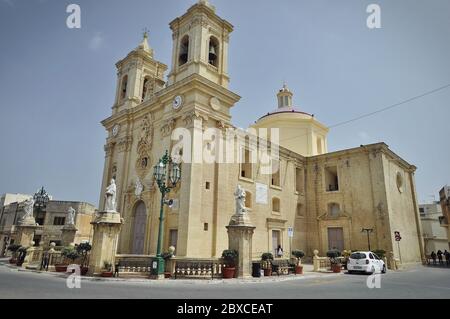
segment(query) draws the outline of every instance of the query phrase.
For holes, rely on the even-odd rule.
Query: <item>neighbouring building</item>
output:
[[[291,249],[303,249],[309,257],[316,248],[322,256],[331,248],[356,250],[367,249],[367,236],[361,228],[374,228],[370,236],[372,248],[391,251],[404,262],[420,262],[424,256],[423,242],[414,175],[416,168],[397,155],[384,143],[371,144],[334,152],[328,152],[328,128],[314,117],[294,106],[293,93],[285,84],[276,97],[278,106],[276,110],[259,118],[251,128],[255,130],[267,128],[271,133],[267,135],[270,166],[275,168],[269,174],[262,171],[262,160],[252,160],[263,140],[254,139],[253,132],[244,137],[227,135],[233,128],[230,110],[240,100],[240,96],[229,90],[228,59],[228,47],[233,26],[217,15],[214,7],[205,0],[201,0],[170,23],[173,42],[172,58],[167,83],[164,76],[168,66],[156,60],[146,33],[140,45],[117,63],[117,89],[111,116],[101,122],[108,133],[105,146],[105,158],[99,211],[104,209],[104,191],[112,177],[117,182],[117,208],[124,220],[119,239],[118,254],[155,254],[157,244],[161,195],[153,177],[153,168],[167,149],[174,156],[184,157],[188,152],[196,156],[204,150],[215,152],[231,140],[237,143],[227,152],[243,161],[229,163],[197,161],[189,162],[183,161],[181,182],[168,196],[174,200],[174,206],[165,208],[163,247],[176,246],[176,255],[197,258],[219,257],[228,244],[226,227],[235,211],[235,199],[233,195],[238,183],[246,190],[246,204],[251,221],[256,227],[253,239],[253,258],[259,258],[263,252],[274,252],[279,244],[288,255]],[[188,131],[191,139],[179,142],[179,128]],[[399,245],[395,242],[394,231],[400,231],[402,239]],[[204,136],[208,129],[215,129],[215,136]],[[272,128],[279,128],[279,140],[273,134]],[[288,235],[288,230],[292,226],[294,235],[291,241]],[[255,116],[259,109],[255,106]]]
[[[34,209],[34,216],[36,221],[41,227],[37,229],[34,235],[35,246],[41,245],[48,246],[51,242],[55,242],[57,246],[61,246],[61,229],[66,224],[67,212],[70,207],[76,209],[75,226],[78,230],[75,235],[75,244],[85,240],[89,241],[92,236],[92,228],[90,223],[96,211],[96,207],[88,203],[83,202],[50,200],[43,209]],[[0,256],[5,255],[7,246],[15,242],[17,231],[17,226],[25,213],[23,208],[23,202],[33,196],[30,195],[23,195],[5,194],[1,199],[5,198],[4,204],[0,209]]]
[[[442,217],[440,217],[440,223],[442,227],[446,230],[447,234],[447,238],[449,238],[450,240],[450,222],[449,224],[450,216],[450,186],[444,186],[440,191],[439,193],[440,197],[440,202],[442,213]],[[448,244],[450,248],[450,242]]]
[[[422,227],[422,233],[424,240],[424,247],[426,255],[430,255],[433,250],[436,253],[439,250],[443,251],[449,248],[447,234],[447,230],[441,226],[442,218],[443,217],[441,207],[439,201],[431,204],[423,204],[419,205],[419,209]]]

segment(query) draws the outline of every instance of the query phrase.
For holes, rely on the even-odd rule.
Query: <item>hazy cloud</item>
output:
[[[12,7],[14,6],[14,1],[12,0],[1,0],[2,3],[4,3],[9,6]]]
[[[93,51],[98,51],[102,47],[104,43],[104,39],[103,35],[99,32],[98,32],[90,39],[89,44],[89,49]]]
[[[369,138],[370,137],[368,133],[364,131],[360,131],[358,134],[359,138],[365,141],[367,141]]]

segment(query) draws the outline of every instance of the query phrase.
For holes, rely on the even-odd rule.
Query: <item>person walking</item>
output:
[[[446,261],[447,266],[450,265],[450,253],[446,250],[445,249],[444,254]]]
[[[433,261],[433,264],[436,264],[436,253],[433,251],[432,250],[431,257]]]
[[[282,258],[283,256],[283,250],[281,246],[282,245],[278,245],[277,252],[277,256],[278,258]]]
[[[438,250],[437,255],[439,262],[439,264],[442,264],[443,263],[442,256],[443,254],[441,250]]]

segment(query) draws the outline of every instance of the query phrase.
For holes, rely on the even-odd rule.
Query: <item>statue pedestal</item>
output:
[[[78,229],[74,226],[76,225],[66,225],[62,228],[61,233],[62,245],[64,246],[68,246],[75,241],[75,236]]]
[[[105,262],[109,263],[114,267],[115,254],[117,250],[118,238],[123,221],[120,217],[120,213],[100,212],[92,223],[93,227],[93,237],[92,248],[89,261],[89,266],[88,275],[100,275],[104,267]]]
[[[15,243],[20,245],[26,247],[30,246],[30,242],[33,241],[35,231],[42,228],[42,226],[36,225],[36,220],[32,217],[26,219],[21,221],[19,225],[16,226],[17,230],[17,234]]]
[[[247,278],[251,277],[252,269],[252,238],[254,231],[256,227],[251,224],[247,213],[242,214],[233,215],[228,226],[226,226],[228,232],[229,244],[229,249],[238,251],[237,273],[236,278]]]

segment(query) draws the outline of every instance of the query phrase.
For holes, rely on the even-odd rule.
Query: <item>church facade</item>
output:
[[[263,252],[273,252],[281,244],[288,258],[290,249],[302,249],[309,257],[316,248],[323,256],[328,249],[367,250],[367,236],[361,228],[371,228],[371,248],[391,251],[404,262],[419,262],[423,257],[423,246],[414,177],[415,167],[392,152],[386,144],[380,143],[329,153],[327,142],[328,128],[311,115],[294,108],[293,93],[285,86],[277,93],[278,109],[258,119],[247,135],[229,135],[234,129],[229,111],[241,97],[228,89],[228,44],[234,26],[217,15],[214,7],[205,0],[201,0],[170,23],[173,40],[172,61],[166,83],[165,76],[168,66],[155,60],[146,33],[141,44],[117,64],[117,90],[111,116],[102,122],[108,134],[105,146],[105,160],[99,211],[105,208],[103,193],[112,178],[117,183],[117,209],[125,220],[119,237],[118,254],[155,255],[157,245],[161,196],[153,176],[153,168],[166,151],[181,159],[181,183],[167,196],[175,201],[171,207],[165,206],[163,249],[174,246],[178,257],[201,258],[219,257],[229,244],[226,227],[235,211],[234,191],[239,183],[246,191],[245,205],[251,221],[256,227],[253,239],[253,258],[259,259]],[[203,161],[203,151],[208,150],[216,160],[231,139],[236,142],[227,152],[239,161]],[[271,169],[268,174],[259,155],[260,145],[268,140],[266,147]],[[403,235],[399,246],[394,238],[395,230]],[[253,137],[255,132],[269,132],[263,139]],[[188,133],[180,143],[180,132]]]

